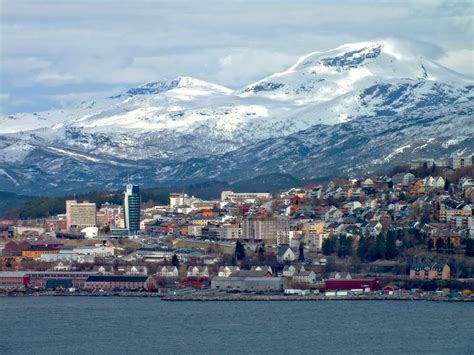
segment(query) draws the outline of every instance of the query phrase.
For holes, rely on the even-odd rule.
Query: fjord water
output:
[[[127,353],[186,354],[319,354],[379,353],[392,354],[474,354],[472,322],[474,318],[474,304],[397,301],[253,302],[167,302],[150,298],[91,297],[26,297],[22,298],[0,298],[0,354],[123,354]]]

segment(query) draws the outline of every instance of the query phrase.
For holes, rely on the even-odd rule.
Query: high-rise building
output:
[[[250,241],[263,242],[268,245],[284,244],[288,242],[288,232],[289,228],[287,218],[273,217],[262,218],[258,217],[250,217],[243,220],[242,229],[242,238]]]
[[[474,154],[462,156],[456,153],[451,156],[450,161],[452,170],[453,169],[460,169],[465,167],[469,167],[474,165]]]
[[[95,203],[83,202],[79,203],[75,200],[66,200],[66,227],[69,229],[92,227],[96,226],[96,207]]]
[[[124,227],[128,230],[131,235],[137,235],[140,229],[140,203],[141,201],[139,187],[138,185],[133,185],[129,183],[126,187],[124,194]]]
[[[170,193],[169,196],[170,203],[169,203],[171,208],[173,208],[184,205],[185,203],[185,201],[188,197],[188,195],[184,193]]]

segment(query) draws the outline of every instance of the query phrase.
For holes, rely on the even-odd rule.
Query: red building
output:
[[[20,289],[25,288],[30,284],[30,279],[25,272],[11,271],[2,271],[0,274],[0,289]]]
[[[138,289],[153,290],[157,289],[157,282],[155,278],[151,276],[125,276],[103,275],[95,275],[93,276],[89,276],[86,281],[84,287],[87,289],[100,289],[105,290],[122,289],[120,290],[126,289],[131,290]]]
[[[22,252],[30,249],[31,247],[30,243],[29,243],[25,241],[17,243],[13,241],[10,241],[6,243],[2,253],[3,256],[11,257],[18,256],[22,256]]]
[[[96,274],[95,272],[91,272],[65,271],[30,271],[27,273],[30,279],[30,283],[32,287],[47,288],[56,288],[60,286],[67,287],[73,287],[82,288],[84,285],[87,278],[92,275]]]
[[[294,195],[296,196],[291,197],[290,202],[291,205],[297,205],[301,204],[302,200],[298,195]]]
[[[33,241],[29,241],[29,244],[33,247],[45,247],[52,248],[56,249],[62,246],[64,246],[64,243],[60,241],[56,240],[37,240]]]
[[[366,279],[330,279],[325,281],[325,290],[344,290],[361,289],[363,290],[370,289],[370,291],[376,291],[381,289],[379,280],[372,278]]]

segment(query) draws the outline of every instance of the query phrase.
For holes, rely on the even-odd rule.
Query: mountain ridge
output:
[[[81,181],[92,188],[107,187],[129,173],[137,175],[137,179],[166,184],[171,179],[185,181],[220,177],[234,181],[264,173],[293,173],[284,169],[295,164],[295,159],[302,159],[301,164],[312,164],[310,168],[298,169],[297,178],[323,176],[317,170],[322,167],[329,168],[328,175],[342,172],[333,164],[339,161],[346,171],[354,173],[375,165],[390,164],[397,159],[384,159],[398,149],[394,157],[419,157],[424,148],[413,151],[402,146],[420,147],[425,144],[432,149],[435,158],[448,156],[474,136],[473,118],[474,84],[472,80],[414,54],[401,53],[388,42],[362,42],[344,45],[325,52],[313,52],[303,56],[285,71],[276,73],[237,90],[186,76],[142,84],[117,95],[80,103],[72,108],[29,114],[24,113],[0,118],[0,161],[3,165],[0,180],[9,190],[30,192],[41,180],[45,189],[70,188]],[[87,172],[102,166],[116,175],[96,174],[97,184],[90,181],[93,177]],[[347,141],[360,145],[360,152],[370,153],[370,160],[357,153]],[[61,180],[60,184],[49,181],[59,174],[67,175],[69,180]],[[444,140],[457,139],[461,143],[442,148]],[[380,131],[377,127],[382,123],[392,128]],[[326,132],[330,139],[318,136],[315,132]],[[72,173],[61,172],[66,166]],[[378,150],[368,145],[374,144],[378,143]],[[398,136],[405,137],[402,145]],[[277,155],[281,162],[274,162]],[[266,157],[259,151],[267,151]],[[356,156],[345,156],[350,152]]]

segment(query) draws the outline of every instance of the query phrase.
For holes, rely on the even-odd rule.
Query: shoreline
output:
[[[165,295],[158,293],[132,292],[96,293],[74,293],[52,292],[42,292],[40,293],[17,293],[0,295],[0,298],[39,297],[136,297],[157,298],[163,301],[170,302],[238,302],[261,301],[270,301],[274,302],[283,301],[290,301],[294,302],[301,301],[416,301],[470,303],[474,301],[474,297],[466,297],[452,298],[445,296],[432,296],[428,295],[424,296],[404,295],[372,295],[329,297],[318,295],[306,295],[302,296],[298,295],[270,294],[265,295],[241,294],[227,294],[201,295],[197,294],[191,295]]]

